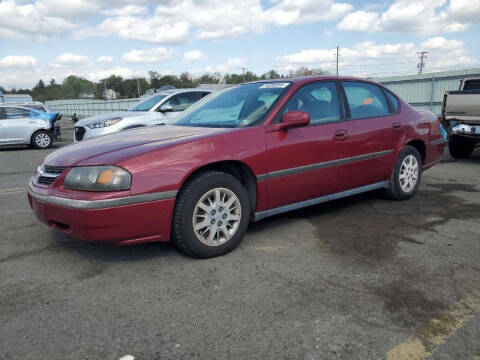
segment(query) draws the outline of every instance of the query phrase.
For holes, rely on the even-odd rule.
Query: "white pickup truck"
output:
[[[449,91],[445,93],[442,108],[442,113],[440,121],[449,134],[449,150],[451,155],[455,158],[468,158],[474,150],[475,145],[480,144],[480,77],[478,78],[466,78],[462,80],[458,91]]]

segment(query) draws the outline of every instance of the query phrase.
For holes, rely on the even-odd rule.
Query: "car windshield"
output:
[[[161,100],[167,96],[167,95],[163,94],[159,94],[147,98],[143,100],[142,100],[128,110],[129,111],[148,111],[154,106]]]
[[[182,114],[174,124],[178,126],[212,127],[225,128],[232,128],[252,126],[261,123],[272,106],[288,88],[292,84],[289,82],[280,82],[275,82],[253,83],[240,85],[212,93],[193,105]]]

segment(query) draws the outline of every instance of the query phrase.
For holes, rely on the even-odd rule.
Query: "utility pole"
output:
[[[140,99],[140,87],[138,77],[136,77],[137,84],[138,96]]]
[[[419,75],[420,74],[422,74],[423,69],[425,66],[424,58],[425,59],[427,58],[426,54],[429,53],[426,51],[417,52],[418,56],[419,54],[419,63],[417,66]]]
[[[338,77],[339,73],[338,69],[339,57],[339,51],[340,49],[338,45],[336,48],[336,74]]]
[[[239,69],[242,69],[242,78],[244,82],[245,80],[245,70],[248,68],[244,67],[240,67]]]

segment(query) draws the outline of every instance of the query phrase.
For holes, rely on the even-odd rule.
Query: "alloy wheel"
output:
[[[402,162],[399,174],[400,186],[403,191],[407,193],[411,192],[415,187],[417,183],[418,178],[419,166],[418,161],[416,157],[412,155],[408,155]]]
[[[215,188],[210,190],[201,197],[197,203],[194,210],[192,222],[194,231],[197,238],[204,244],[208,246],[219,246],[224,244],[232,238],[236,233],[241,221],[242,212],[240,200],[234,192],[226,188]]]
[[[46,134],[44,133],[40,133],[36,135],[35,139],[35,143],[40,147],[44,148],[49,146],[51,141],[50,137]]]

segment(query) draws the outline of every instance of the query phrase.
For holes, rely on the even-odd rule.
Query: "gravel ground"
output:
[[[35,168],[49,151],[26,149],[0,149],[0,359],[118,359],[127,355],[140,359],[471,359],[480,354],[480,151],[468,160],[456,161],[446,156],[441,164],[426,172],[419,193],[407,202],[390,201],[373,192],[273,217],[252,225],[240,246],[232,253],[215,259],[197,260],[185,256],[166,242],[127,247],[117,247],[80,241],[56,232],[37,222],[26,201],[25,184]]]

